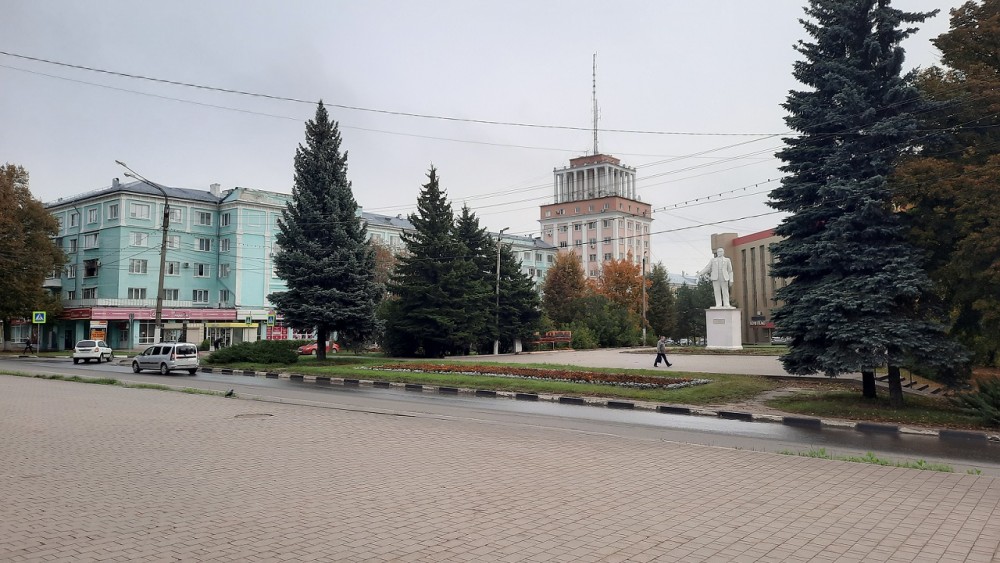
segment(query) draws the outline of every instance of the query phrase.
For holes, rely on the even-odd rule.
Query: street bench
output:
[[[557,344],[564,343],[568,345],[572,342],[572,331],[547,331],[544,336],[538,336],[535,341],[536,344],[546,344],[551,343],[553,351],[556,348]]]

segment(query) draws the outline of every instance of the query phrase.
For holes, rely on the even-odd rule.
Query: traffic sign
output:
[[[267,326],[274,326],[276,320],[275,315],[271,314],[270,313],[267,317]]]
[[[33,315],[33,321],[32,319],[33,324],[46,324],[46,311],[35,311],[31,314]]]
[[[252,316],[247,316],[245,320],[247,325],[249,325],[253,324],[253,321]]]

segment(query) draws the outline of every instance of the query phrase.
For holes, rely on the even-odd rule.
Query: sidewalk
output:
[[[0,561],[643,561],[993,561],[1000,553],[1000,481],[990,477],[911,470],[518,425],[500,425],[423,415],[403,416],[14,377],[0,377]]]

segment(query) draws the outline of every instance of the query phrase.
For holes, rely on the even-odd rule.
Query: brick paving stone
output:
[[[991,561],[1000,557],[1000,483],[992,477],[938,473],[647,440],[420,415],[411,417],[4,376],[0,385],[0,561],[870,561]]]

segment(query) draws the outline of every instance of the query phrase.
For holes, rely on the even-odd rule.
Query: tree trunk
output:
[[[316,357],[318,361],[325,360],[326,358],[326,350],[328,334],[328,330],[325,328],[317,328],[317,340]]]
[[[875,371],[862,371],[862,381],[863,397],[871,399],[876,398],[876,386]]]
[[[902,386],[900,372],[900,367],[893,365],[888,365],[888,379],[890,406],[894,408],[900,408],[904,405]]]

